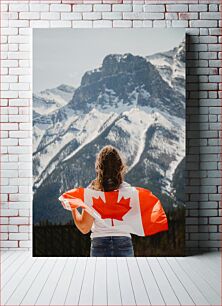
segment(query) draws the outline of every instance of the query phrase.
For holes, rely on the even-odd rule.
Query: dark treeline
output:
[[[82,257],[89,256],[90,248],[90,234],[84,235],[77,229],[73,221],[71,221],[65,225],[59,224],[52,224],[46,221],[33,226],[33,256],[49,256],[66,257],[75,256]],[[166,213],[168,219],[169,227],[168,231],[158,233],[154,235],[146,237],[140,237],[132,234],[135,256],[184,256],[185,240],[185,207],[179,207],[181,208],[173,209]]]

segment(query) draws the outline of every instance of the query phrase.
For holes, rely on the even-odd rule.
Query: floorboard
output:
[[[175,274],[177,274],[184,285],[186,287],[187,291],[196,305],[209,305],[209,303],[202,293],[198,288],[195,283],[192,279],[192,276],[186,273],[181,267],[174,257],[167,257],[167,259],[171,267]]]

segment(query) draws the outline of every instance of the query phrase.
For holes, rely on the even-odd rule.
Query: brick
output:
[[[209,33],[209,29],[208,28],[204,29],[206,28],[200,28],[200,35],[208,35]]]
[[[30,23],[30,27],[33,28],[48,28],[50,26],[50,22],[47,20],[31,20]]]
[[[75,4],[77,5],[73,5],[73,11],[78,12],[84,12],[89,11],[87,12],[94,10],[91,8],[93,8],[92,4]]]
[[[221,217],[209,217],[209,224],[216,224],[221,225]]]
[[[51,4],[50,7],[50,11],[55,11],[60,12],[71,11],[71,5],[67,4]]]
[[[118,19],[122,19],[122,13],[120,12],[104,12],[106,13],[102,13],[102,19],[111,19],[109,20]]]
[[[19,232],[31,232],[31,230],[30,226],[25,225],[27,226],[20,225],[22,226],[19,226]]]
[[[199,210],[199,216],[203,216],[210,217],[217,216],[218,214],[216,209],[208,209],[202,210],[203,209]]]
[[[219,7],[218,4],[209,4],[209,11],[218,11]]]
[[[1,125],[1,130],[18,130],[18,123],[5,123]]]
[[[218,203],[213,201],[210,201],[206,202],[200,202],[199,205],[200,209],[217,209],[218,207]]]
[[[133,7],[133,11],[138,12],[142,12],[143,10],[143,5],[141,4],[134,4]]]
[[[19,34],[22,35],[29,35],[30,36],[32,32],[32,29],[30,28],[19,28]]]
[[[78,21],[72,21],[72,27],[75,28],[92,28],[92,21],[90,20],[80,20]]]
[[[209,236],[210,240],[216,240],[221,241],[222,238],[222,234],[220,233],[210,233],[210,238]]]
[[[1,98],[18,98],[18,92],[12,91],[6,90],[8,91],[1,91]]]
[[[178,5],[180,4],[173,4],[171,5],[166,5],[166,10],[169,12],[180,12],[184,11],[182,12],[187,12],[188,10],[188,5],[184,4]]]
[[[219,35],[217,36],[221,35],[221,29],[219,28],[211,28],[213,29],[209,29],[209,34],[212,35]]]
[[[190,234],[191,240],[199,240],[197,241],[204,240],[208,240],[209,238],[209,233],[192,233]]]
[[[132,11],[132,5],[130,4],[113,4],[112,7],[112,11],[115,12],[123,12]]]
[[[42,14],[41,12],[41,17],[40,17],[41,19],[54,20],[59,20],[60,18],[60,13],[58,12],[43,12]],[[69,13],[61,13],[61,17],[62,15],[61,19],[65,19],[64,16],[66,14],[71,14]]]
[[[18,171],[16,170],[3,170],[1,171],[2,173],[2,177],[10,177],[8,178],[13,177],[18,177]]]
[[[8,50],[11,51],[18,51],[18,44],[9,44],[8,47],[9,47]]]
[[[221,14],[219,11],[218,13],[212,12],[201,12],[200,15],[200,19],[208,19],[206,20],[211,19],[215,19],[213,20],[217,19],[220,20],[221,18]]]
[[[202,11],[207,11],[207,4],[189,4],[189,11],[201,12]]]
[[[46,12],[49,11],[49,4],[45,4],[41,3],[41,4],[39,3],[35,4],[37,3],[31,3],[29,4],[30,10],[31,11],[41,12],[46,11]]]
[[[171,22],[168,20],[154,20],[153,23],[153,27],[160,27],[161,28],[162,27],[163,28],[167,27],[167,22]]]
[[[19,216],[22,216],[20,217],[25,216],[30,216],[30,210],[28,209],[20,209],[19,212]]]
[[[9,240],[28,240],[28,233],[9,233]]]
[[[18,145],[18,141],[16,139],[12,139],[8,138],[10,139],[2,139],[1,144],[3,146],[5,146]],[[7,165],[6,163],[6,165],[2,165],[2,169]]]
[[[188,21],[190,22],[190,26],[193,27],[201,27],[205,28],[209,27],[209,28],[213,27],[217,27],[217,21],[215,20],[190,20],[192,21]]]
[[[155,20],[156,19],[164,19],[164,14],[162,13],[155,13],[141,12],[143,13],[137,12],[123,12],[123,19],[151,19]]]
[[[16,60],[2,60],[1,63],[2,67],[18,67],[18,61]]]
[[[61,20],[80,20],[82,19],[82,15],[81,13],[73,12],[71,13],[61,13]],[[58,19],[59,17],[58,15],[58,18],[54,18],[54,19]]]
[[[202,36],[199,38],[199,42],[202,43],[207,43],[208,44],[213,43],[217,43],[217,37],[215,36]]]
[[[18,226],[16,225],[1,225],[0,230],[2,232],[18,232]],[[1,204],[4,205],[4,203]]]
[[[104,28],[108,27],[108,28],[112,27],[112,21],[110,20],[96,20],[94,21],[93,22],[93,27],[97,28],[104,27]]]
[[[84,20],[85,19],[92,20],[101,19],[102,15],[102,13],[100,12],[87,12],[82,14]],[[112,14],[110,13],[103,13],[106,14]]]
[[[50,27],[60,27],[58,28],[62,27],[60,28],[67,27],[71,27],[72,24],[71,21],[65,20],[67,21],[63,20],[65,21],[57,20],[51,20],[50,23]]]
[[[20,130],[30,130],[31,129],[30,124],[31,123],[19,123]]]
[[[10,98],[9,102],[9,106],[29,106],[29,101],[26,99],[13,99],[11,100]]]
[[[9,20],[9,27],[29,27],[29,21],[27,20]]]
[[[18,155],[11,154],[13,155],[8,154],[8,157],[9,161],[14,161],[12,162],[17,161],[18,161]],[[10,179],[9,180],[10,182]]]
[[[32,245],[31,241],[19,241],[19,247],[22,248],[26,248],[24,247],[31,248],[32,246]]]
[[[1,225],[8,224],[8,218],[6,217],[0,217],[0,223]]]
[[[188,27],[188,21],[186,20],[172,20],[172,26],[175,27]]]
[[[30,53],[28,52],[22,52],[16,51],[18,52],[8,52],[8,59],[31,59]],[[16,80],[15,83],[18,79],[18,77],[16,77]],[[12,77],[14,76],[10,76],[8,77]],[[12,82],[14,82],[13,80]]]
[[[132,21],[130,20],[114,20],[113,23],[113,27],[124,27],[129,28],[127,27],[132,27]]]
[[[30,120],[29,116],[25,115],[9,115],[9,121],[12,122],[29,122]]]
[[[9,11],[13,11],[11,12],[15,11],[17,12],[24,11],[28,11],[29,9],[29,5],[24,3],[25,4],[19,3],[20,4],[16,3],[18,4],[9,4]]]
[[[198,19],[198,13],[192,13],[182,12],[184,13],[179,13],[179,19],[187,20],[192,19]]]
[[[178,19],[178,14],[176,13],[165,13],[165,19],[174,20]]]
[[[17,248],[18,246],[18,241],[12,241],[6,240],[8,241],[0,241],[0,246],[1,248],[10,247],[8,248],[13,247]]]
[[[1,11],[4,12],[8,11],[8,4],[1,4]]]
[[[27,43],[30,43],[31,41],[31,37],[22,35],[17,35],[15,36],[9,36],[8,41],[8,43],[22,43],[20,44],[25,43],[23,44]]]
[[[13,68],[9,69],[9,74],[14,75],[29,75],[31,73],[31,69],[29,68]]]
[[[3,139],[4,138],[8,138],[8,131],[1,131],[1,138]]]
[[[134,28],[139,27],[143,27],[143,21],[141,20],[133,20],[133,27],[136,27]],[[152,26],[152,21],[149,21],[150,25],[151,28]]]
[[[40,13],[38,12],[20,12],[19,15],[19,19],[39,19],[40,17]]]
[[[9,236],[9,234],[7,233],[1,233],[1,240],[8,240]]]
[[[157,5],[159,4],[155,5],[152,5],[148,4],[150,5],[145,5],[143,6],[144,10],[144,12],[165,12],[165,8],[164,5]]]
[[[212,67],[221,67],[221,60],[209,60],[209,66]]]
[[[18,33],[18,28],[1,28],[1,35],[17,35]]]
[[[29,153],[31,152],[31,148],[22,146],[11,146],[9,147],[8,148],[8,152],[14,154],[14,153],[18,154],[23,153],[23,154],[25,153]]]
[[[18,216],[18,210],[6,209],[1,209],[1,216],[4,217]],[[7,192],[10,193],[11,193],[11,191]],[[15,185],[14,187],[16,187]]]
[[[97,12],[95,11],[106,12],[111,11],[111,4],[94,4],[93,7],[93,11]]]

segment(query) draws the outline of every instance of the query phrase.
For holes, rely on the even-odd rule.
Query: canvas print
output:
[[[121,252],[114,256],[185,256],[185,180],[186,132],[185,128],[186,94],[185,81],[186,37],[184,28],[156,29],[145,28],[117,29],[56,29],[33,29],[33,208],[33,256],[100,256],[99,253],[91,254],[91,238],[98,236],[117,236],[123,233],[122,244],[128,243],[124,236],[131,236],[134,255]],[[113,256],[108,253],[102,256]],[[107,176],[108,171],[113,175]]]

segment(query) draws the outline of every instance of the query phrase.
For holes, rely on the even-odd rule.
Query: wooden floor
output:
[[[139,257],[117,258],[111,257],[107,258],[59,257],[31,257],[31,253],[22,251],[3,251],[1,255],[1,298],[0,305],[221,305],[221,253],[215,252],[186,257]]]

